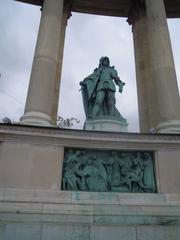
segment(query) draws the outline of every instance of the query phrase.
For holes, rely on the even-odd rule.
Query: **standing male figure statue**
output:
[[[112,67],[110,65],[109,58],[107,57],[101,57],[98,68],[96,68],[92,74],[87,77],[81,82],[80,83],[82,92],[84,107],[87,119],[97,118],[110,119],[114,119],[119,120],[126,123],[126,119],[123,118],[115,106],[116,101],[115,98],[115,94],[116,90],[115,83],[119,88],[119,92],[122,93],[125,83],[121,81],[116,70]]]

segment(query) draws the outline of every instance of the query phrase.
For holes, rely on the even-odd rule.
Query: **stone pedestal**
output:
[[[95,118],[96,119],[92,118],[94,119],[86,119],[85,123],[84,124],[84,130],[104,131],[117,132],[128,132],[128,124],[127,122],[108,118],[101,119]]]
[[[180,194],[180,179],[179,170],[180,148],[180,135],[166,134],[144,134],[126,133],[90,131],[62,129],[58,129],[47,127],[34,127],[19,125],[13,125],[0,124],[0,188],[37,189],[52,191],[50,190],[60,191],[61,187],[61,180],[64,156],[64,148],[71,148],[76,149],[80,148],[101,150],[106,151],[116,150],[119,151],[150,151],[154,153],[155,159],[155,173],[158,193],[176,193]]]
[[[114,240],[179,240],[180,236],[180,194],[139,194],[97,193],[75,192],[42,191],[10,189],[0,189],[0,209],[1,215],[0,226],[0,239],[5,240],[60,240]]]
[[[117,240],[121,239],[126,240],[161,240],[180,240],[180,183],[179,167],[180,151],[180,135],[152,134],[113,133],[76,130],[58,129],[47,127],[34,127],[19,125],[10,125],[0,124],[0,239],[7,240],[17,240],[21,239],[25,240],[53,240],[57,239],[66,240]],[[64,158],[64,148],[68,147],[73,149],[80,148],[102,150],[151,151],[155,153],[155,175],[157,186],[157,193],[125,193],[103,192],[61,191],[61,183],[62,169]]]
[[[157,132],[164,133],[179,133],[180,135],[180,121],[178,120],[170,120],[159,124],[156,129],[157,129]]]

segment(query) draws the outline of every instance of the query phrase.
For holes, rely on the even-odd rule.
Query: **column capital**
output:
[[[127,21],[129,25],[133,25],[134,22],[140,18],[140,17],[145,15],[146,14],[145,7],[145,0],[131,0],[130,9],[129,7],[128,17]]]
[[[63,14],[67,14],[67,19],[70,19],[71,15],[72,17],[71,11],[72,7],[72,3],[71,0],[68,0],[64,1],[64,3]]]

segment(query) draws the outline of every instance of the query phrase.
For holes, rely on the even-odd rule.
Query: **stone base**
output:
[[[26,112],[28,113],[24,113],[24,114],[20,119],[20,123],[25,124],[23,125],[28,125],[45,126],[52,126],[52,121],[51,119],[47,114],[39,112]]]
[[[168,134],[172,133],[176,133],[180,134],[180,121],[176,120],[169,120],[171,121],[164,122],[158,125],[156,129],[158,133],[168,133],[166,134],[170,133]]]
[[[84,124],[84,130],[102,131],[119,132],[128,132],[128,123],[124,121],[121,121],[113,119],[94,119],[94,117],[91,121],[91,119],[87,119]]]
[[[176,194],[118,194],[77,192],[45,191],[41,191],[10,189],[0,189],[0,239],[5,240],[87,240],[176,240],[180,240],[180,195]]]
[[[0,124],[0,239],[5,240],[71,240],[120,240],[180,240],[180,173],[180,135],[160,134],[146,134],[102,132],[62,129],[16,125]],[[153,151],[155,155],[155,174],[157,185],[157,193],[118,193],[63,191],[61,189],[61,180],[64,157],[64,149],[68,147],[71,148],[79,148],[103,150]]]

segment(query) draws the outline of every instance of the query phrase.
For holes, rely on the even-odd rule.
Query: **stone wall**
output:
[[[78,192],[36,191],[28,190],[0,189],[0,239],[5,240],[33,240],[87,240],[117,240],[121,239],[126,240],[179,240],[180,234],[180,194],[141,194],[119,193],[92,193]]]
[[[149,151],[154,153],[155,159],[155,174],[158,193],[180,193],[180,176],[179,172],[180,162],[180,135],[166,134],[149,134],[117,133],[99,132],[75,130],[60,129],[41,127],[27,127],[19,125],[10,126],[1,124],[0,129],[0,188],[16,188],[31,189],[52,190],[59,191],[61,187],[61,181],[64,156],[64,148],[75,148],[101,150],[112,151],[110,150],[121,151]]]
[[[179,173],[180,163],[180,135],[175,135],[116,133],[97,132],[36,127],[27,127],[19,125],[2,125],[0,127],[0,239],[5,240],[28,240],[32,239],[39,240],[82,240],[120,240],[155,240],[180,240],[180,177]],[[65,191],[61,191],[61,183],[62,169],[64,157],[64,148],[74,148],[95,149],[98,151],[112,150],[123,151],[149,151],[154,153],[155,161],[155,174],[157,186],[157,193],[117,193]]]

